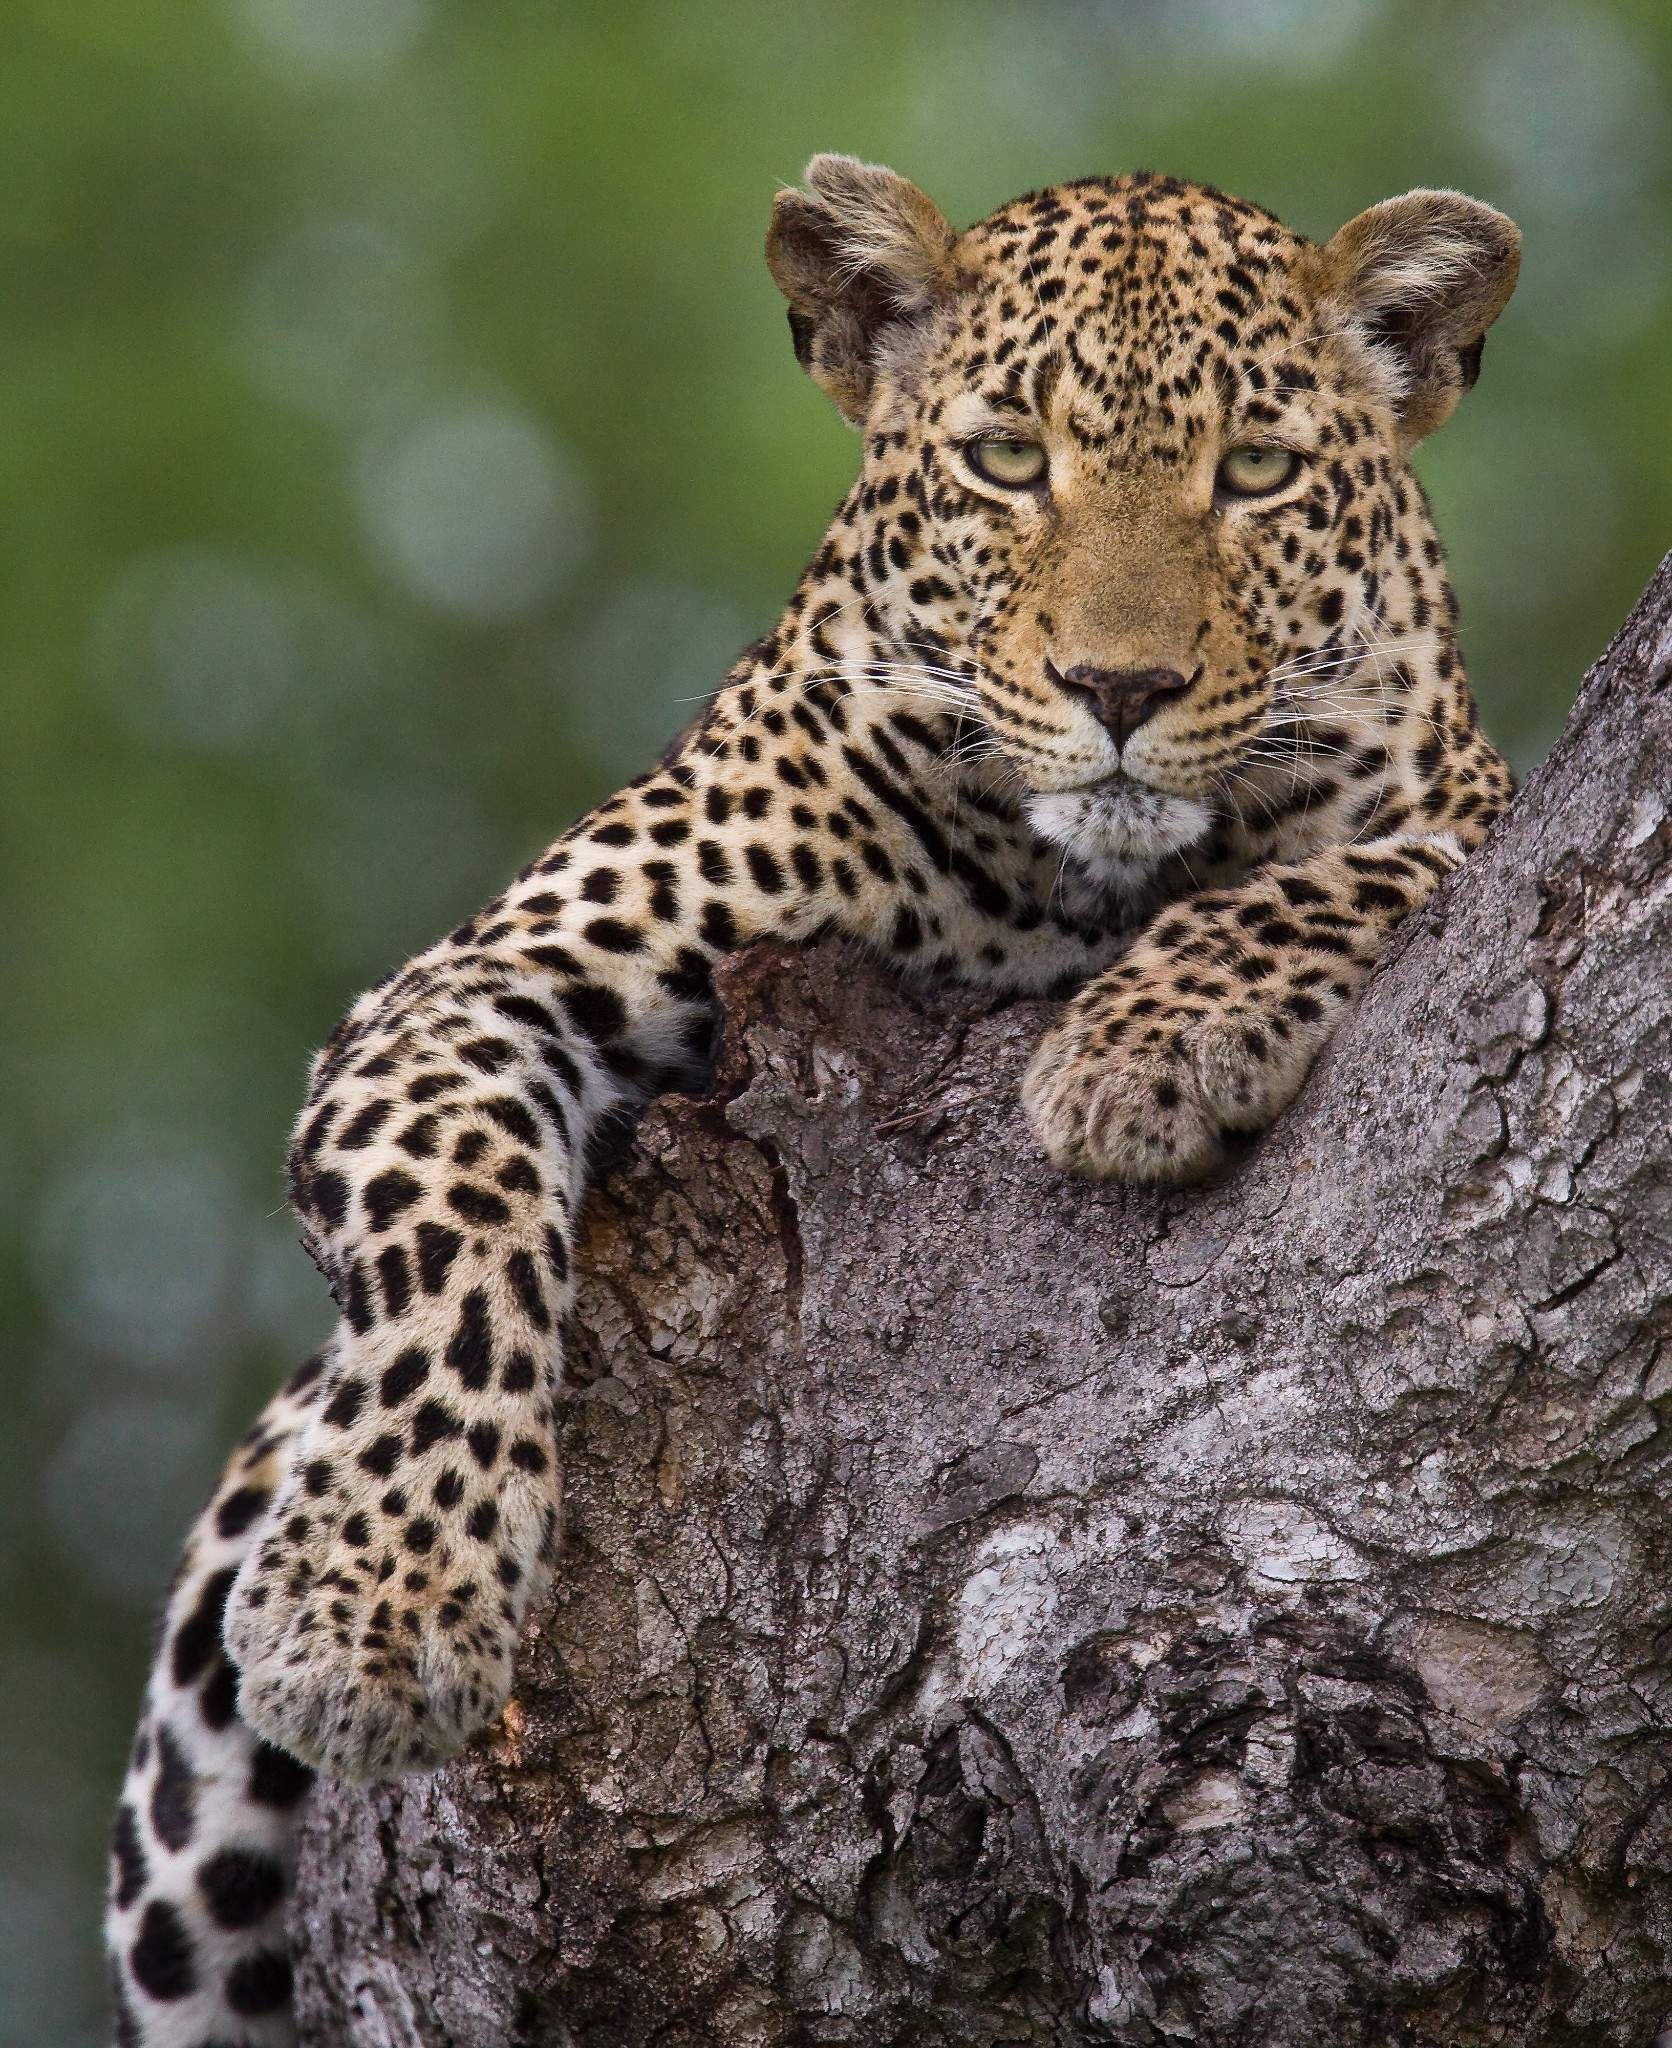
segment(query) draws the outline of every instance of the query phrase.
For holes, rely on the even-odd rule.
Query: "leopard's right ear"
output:
[[[798,359],[830,395],[849,424],[862,423],[881,353],[901,329],[928,312],[953,283],[956,234],[944,215],[920,189],[889,169],[842,155],[822,154],[811,159],[805,174],[809,190],[785,189],[776,196],[765,252],[773,278],[789,303],[789,321]]]
[[[1321,252],[1330,289],[1379,374],[1408,444],[1414,444],[1443,424],[1478,374],[1485,332],[1503,309],[1514,289],[1520,261],[1520,233],[1514,223],[1496,209],[1456,191],[1419,189],[1369,208],[1342,227]]]

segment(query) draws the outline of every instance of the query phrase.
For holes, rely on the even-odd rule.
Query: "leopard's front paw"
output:
[[[228,1601],[223,1638],[240,1675],[239,1712],[261,1735],[332,1776],[353,1782],[436,1768],[496,1717],[508,1696],[516,1638],[527,1607],[548,1582],[557,1540],[559,1482],[550,1428],[521,1407],[466,1423],[440,1401],[421,1406],[397,1427],[352,1373],[313,1420],[263,1538],[242,1566]]]
[[[1054,1165],[1090,1177],[1175,1185],[1202,1178],[1224,1164],[1236,1138],[1264,1128],[1292,1098],[1307,1070],[1315,1046],[1293,1019],[1270,1020],[1241,1005],[1195,1006],[1166,1014],[1154,999],[1123,989],[1113,994],[1094,984],[1043,1039],[1023,1082],[1022,1099],[1034,1133]]]

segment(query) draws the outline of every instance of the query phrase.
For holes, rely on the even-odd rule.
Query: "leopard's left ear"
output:
[[[863,423],[879,362],[890,342],[928,312],[953,282],[955,230],[924,192],[892,170],[838,154],[815,156],[806,169],[807,190],[786,189],[777,194],[766,244],[767,265],[789,304],[789,320],[797,357],[832,398],[851,426]]]
[[[1520,232],[1512,221],[1491,207],[1451,190],[1416,190],[1371,207],[1344,225],[1323,249],[1329,295],[1345,307],[1384,376],[1408,445],[1442,425],[1478,374],[1485,332],[1505,306],[1514,288],[1520,261]]]

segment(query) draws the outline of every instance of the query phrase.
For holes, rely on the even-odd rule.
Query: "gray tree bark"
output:
[[[292,1926],[308,2044],[699,2048],[697,2044],[1238,2044],[1238,2048],[1643,2044],[1672,2022],[1672,1592],[1666,1500],[1672,1418],[1672,557],[1582,691],[1568,732],[1486,848],[1411,926],[1294,1110],[1218,1185],[1171,1195],[1065,1182],[1035,1156],[1013,1090],[1049,1010],[912,994],[836,951],[746,955],[724,977],[729,1029],[716,1096],[661,1101],[592,1205],[566,1415],[567,1545],[558,1591],[531,1631],[504,1724],[433,1780],[313,1799]]]

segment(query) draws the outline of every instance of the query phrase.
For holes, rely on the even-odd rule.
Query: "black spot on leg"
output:
[[[376,1314],[371,1302],[364,1267],[358,1259],[352,1262],[340,1296],[343,1315],[356,1335],[365,1335],[376,1323]]]
[[[376,1265],[387,1312],[392,1317],[398,1317],[405,1313],[411,1301],[412,1285],[409,1262],[404,1247],[392,1244],[377,1256]]]
[[[379,1477],[386,1478],[392,1473],[402,1456],[403,1448],[401,1438],[391,1433],[385,1433],[376,1439],[360,1453],[357,1461],[362,1468]]]
[[[326,1171],[312,1176],[304,1185],[301,1206],[334,1228],[340,1225],[346,1215],[349,1191],[346,1179],[335,1171]]]
[[[390,1115],[393,1105],[385,1099],[378,1099],[365,1106],[337,1135],[336,1143],[339,1150],[359,1150],[367,1147]]]
[[[463,1434],[463,1426],[458,1417],[442,1401],[430,1400],[422,1405],[414,1419],[411,1434],[411,1448],[415,1456],[421,1455],[439,1441]]]
[[[236,1716],[238,1679],[235,1669],[224,1654],[219,1655],[199,1690],[198,1698],[199,1712],[206,1726],[217,1733],[229,1726]]]
[[[113,1886],[112,1897],[116,1907],[127,1909],[143,1894],[148,1876],[148,1869],[136,1817],[131,1806],[124,1802],[119,1809],[112,1832]]]
[[[510,1020],[524,1024],[545,1035],[556,1036],[560,1028],[553,1014],[544,1006],[531,998],[513,994],[498,994],[493,999],[493,1007]],[[523,906],[529,907],[533,899]]]
[[[265,1950],[240,1959],[228,1973],[225,1983],[226,2004],[238,2015],[252,2017],[281,2011],[289,2001],[292,1991],[292,1966],[281,1952]]]
[[[752,842],[744,848],[745,859],[755,885],[764,894],[773,895],[783,892],[785,880],[781,866],[771,850],[759,842]]]
[[[528,1319],[541,1331],[549,1328],[551,1317],[534,1260],[528,1252],[519,1250],[512,1253],[506,1262],[506,1274],[512,1290]]]
[[[323,1420],[339,1428],[349,1428],[358,1415],[365,1399],[365,1386],[357,1379],[348,1379],[340,1386],[323,1412]]]
[[[460,1059],[480,1072],[489,1073],[497,1072],[514,1057],[516,1048],[510,1041],[492,1036],[477,1039],[458,1047],[458,1055]]]
[[[540,1137],[539,1127],[533,1115],[522,1102],[513,1097],[503,1096],[477,1103],[476,1108],[487,1116],[516,1141],[531,1148],[538,1145]]]
[[[256,1487],[242,1486],[226,1497],[220,1504],[216,1512],[216,1532],[224,1539],[232,1539],[243,1533],[266,1505],[271,1496],[267,1491]]]
[[[138,1936],[129,1951],[128,1962],[133,1978],[151,1997],[161,2002],[169,2002],[189,1996],[196,1989],[197,1979],[192,1944],[179,1910],[168,1900],[153,1899],[144,1911]]]
[[[261,1740],[257,1746],[252,1759],[248,1783],[248,1796],[254,1803],[278,1809],[285,1809],[297,1803],[314,1783],[315,1773],[311,1768],[270,1743]]]
[[[420,1115],[398,1135],[395,1142],[414,1159],[432,1158],[438,1148],[438,1137],[441,1127],[441,1119],[433,1112]]]
[[[198,1867],[195,1880],[217,1925],[230,1930],[252,1926],[282,1898],[285,1887],[283,1871],[278,1859],[262,1851],[240,1848],[229,1848],[217,1852]]]
[[[467,1170],[475,1164],[489,1148],[490,1140],[487,1133],[475,1128],[461,1132],[454,1143],[451,1156],[454,1163]]]
[[[467,1221],[479,1225],[501,1224],[509,1220],[511,1213],[510,1207],[499,1195],[468,1182],[458,1182],[449,1188],[447,1198],[449,1206]]]
[[[542,1191],[542,1184],[534,1165],[523,1154],[517,1154],[504,1163],[496,1172],[494,1177],[499,1186],[508,1192],[536,1194]]]
[[[430,1357],[421,1347],[413,1346],[402,1351],[384,1372],[380,1382],[379,1394],[381,1405],[386,1408],[393,1408],[405,1402],[427,1378],[430,1368]]]
[[[184,1753],[168,1728],[162,1725],[157,1732],[158,1767],[149,1807],[152,1825],[159,1839],[169,1851],[178,1852],[189,1843],[195,1830],[196,1778]]]
[[[434,1296],[442,1291],[449,1268],[463,1245],[463,1235],[452,1228],[430,1222],[421,1222],[416,1232],[420,1282],[425,1293]]]
[[[626,1005],[614,991],[591,984],[583,984],[564,991],[561,1000],[570,1018],[585,1035],[597,1043],[617,1037],[625,1028],[627,1020]]]
[[[226,1567],[211,1576],[205,1583],[196,1606],[174,1633],[170,1650],[170,1671],[176,1685],[184,1689],[196,1681],[220,1647],[222,1617],[236,1572],[236,1567]]]
[[[456,1090],[464,1085],[464,1077],[441,1070],[423,1075],[414,1080],[407,1089],[407,1096],[412,1103],[420,1105],[434,1100],[441,1095]]]
[[[284,1390],[287,1394],[299,1395],[321,1377],[325,1367],[325,1356],[323,1352],[316,1352],[294,1371],[285,1383]]]
[[[422,1184],[402,1168],[390,1167],[373,1177],[362,1190],[362,1203],[373,1230],[380,1232],[390,1227],[394,1219],[419,1200],[423,1192]]]
[[[644,950],[647,942],[643,933],[618,918],[601,917],[592,920],[584,927],[583,935],[587,941],[600,950],[615,954],[630,954]]]
[[[478,1390],[488,1384],[493,1365],[493,1336],[487,1296],[481,1289],[471,1289],[462,1300],[460,1319],[445,1355],[447,1364],[454,1369],[467,1389]]]

